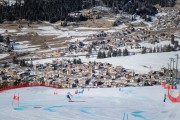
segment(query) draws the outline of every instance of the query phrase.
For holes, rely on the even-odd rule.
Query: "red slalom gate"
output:
[[[179,95],[177,97],[173,97],[170,93],[170,89],[168,89],[168,97],[171,101],[172,102],[176,102],[180,103],[180,92],[179,90]]]
[[[21,85],[9,86],[2,88],[0,88],[0,92],[6,91],[9,90],[18,88],[31,87],[36,87],[40,86],[45,87],[49,87],[54,88],[61,89],[64,87],[60,86],[51,85],[39,84],[19,84]]]
[[[164,83],[161,84],[164,89],[176,89],[176,87],[175,86]]]

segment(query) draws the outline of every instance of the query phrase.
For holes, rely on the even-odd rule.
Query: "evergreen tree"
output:
[[[152,53],[152,48],[150,48],[149,51],[149,53]]]
[[[106,58],[106,53],[104,52],[103,51],[102,58]]]
[[[128,56],[129,54],[128,50],[125,48],[123,51],[123,56]]]
[[[73,64],[78,64],[76,59],[73,59]]]
[[[0,33],[0,42],[3,42],[4,38]]]
[[[175,35],[171,35],[171,44],[174,44],[175,43],[174,36]]]
[[[77,61],[77,64],[82,64],[80,57]]]
[[[20,60],[20,66],[25,67],[26,65],[24,58],[23,60]]]
[[[118,51],[118,56],[121,56],[122,52],[120,48]]]
[[[101,51],[99,51],[97,57],[98,58],[102,58],[102,54]]]
[[[145,54],[146,52],[146,47],[143,47],[142,50],[142,52],[140,53]]]
[[[18,64],[19,62],[17,58],[18,57],[13,56],[13,62],[14,64]]]
[[[157,52],[160,52],[160,50],[158,46],[157,48]]]
[[[107,57],[111,57],[111,52],[109,51],[108,50]]]
[[[153,53],[157,52],[156,51],[155,47],[154,46]]]
[[[91,54],[92,52],[92,46],[88,47],[88,53]]]
[[[10,40],[8,36],[6,39],[6,43],[9,47],[10,45]]]
[[[5,4],[1,4],[0,11],[0,22],[3,22],[3,20],[14,21],[14,20],[25,19],[31,21],[39,21],[37,20],[44,21],[49,21],[53,23],[59,20],[65,21],[64,20],[77,22],[80,20],[87,20],[87,17],[80,14],[78,18],[76,17],[69,16],[69,13],[76,11],[79,11],[83,9],[90,8],[94,6],[95,6],[96,1],[95,0],[91,0],[91,2],[87,2],[83,0],[73,0],[24,0],[22,3],[22,0],[14,0],[15,4],[11,5],[10,6],[11,2],[5,2]],[[120,9],[131,14],[133,14],[140,15],[148,20],[151,19],[145,15],[153,15],[157,13],[158,12],[156,8],[154,5],[158,4],[162,6],[163,7],[167,6],[168,7],[174,6],[176,1],[177,0],[102,0],[102,1],[106,6],[110,7],[114,10],[117,9],[116,12]],[[118,23],[114,23],[115,26]],[[99,18],[99,16],[96,17]]]
[[[113,57],[116,57],[117,55],[117,51],[115,49],[112,54]]]

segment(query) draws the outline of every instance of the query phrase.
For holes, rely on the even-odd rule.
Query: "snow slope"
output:
[[[88,91],[86,88],[83,95],[75,95],[74,93],[75,89],[57,89],[46,87],[39,87],[23,88],[11,90],[0,93],[0,115],[2,120],[63,120],[123,120],[125,114],[125,120],[179,120],[180,116],[180,104],[171,103],[168,99],[164,104],[163,100],[163,96],[166,91],[160,86],[154,86],[152,87],[137,87],[121,88],[121,91],[119,91],[119,88],[92,88]],[[14,107],[12,107],[12,98],[15,92],[20,94],[20,105],[18,108],[17,103],[14,103]],[[67,92],[71,92],[73,95],[72,100],[77,102],[68,102],[65,96]],[[58,96],[53,94],[54,91],[58,92]]]
[[[142,73],[147,73],[152,70],[160,70],[160,68],[165,67],[166,67],[170,60],[169,58],[176,58],[175,54],[179,54],[179,52],[166,52],[162,53],[159,53],[143,54],[128,56],[114,57],[103,59],[97,59],[96,57],[88,59],[89,58],[84,57],[80,57],[83,62],[95,61],[100,62],[106,62],[110,63],[114,66],[122,66],[127,69],[131,69],[135,71],[135,72]],[[178,69],[180,66],[179,64]],[[146,66],[148,67],[143,67]]]

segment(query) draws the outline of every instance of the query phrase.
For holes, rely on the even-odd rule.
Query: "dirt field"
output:
[[[90,20],[89,20],[85,22],[82,22],[82,25],[85,27],[98,27],[107,28],[111,28],[113,23],[110,21],[105,20],[101,19],[92,20],[94,19]]]
[[[3,36],[8,37],[13,40],[17,42],[24,41],[29,41],[29,44],[36,45],[40,45],[42,49],[45,43],[55,43],[55,45],[51,45],[51,47],[61,47],[65,45],[65,41],[69,39],[65,37],[61,38],[55,38],[58,36],[49,35],[43,36],[39,35],[35,32],[30,32],[26,34],[20,35],[18,35],[16,34],[20,32],[20,30],[19,26],[23,26],[25,28],[33,29],[41,26],[48,25],[46,24],[34,24],[36,23],[31,24],[27,25],[29,24],[25,24],[23,23],[21,24],[13,23],[14,22],[10,23],[0,24],[0,28],[3,29],[11,30],[15,30],[18,31],[13,33],[9,33]],[[61,44],[62,43],[64,44]]]
[[[8,37],[13,40],[17,42],[18,41],[29,41],[29,44],[36,45],[40,45],[43,50],[45,44],[51,44],[49,45],[53,48],[56,48],[63,47],[67,45],[67,43],[66,41],[70,39],[68,37],[56,38],[58,36],[52,35],[44,35],[46,36],[39,35],[35,32],[32,32],[33,30],[39,27],[46,26],[54,26],[54,25],[47,23],[39,23],[41,24],[33,23],[29,24],[27,21],[23,22],[19,22],[15,21],[17,22],[5,22],[4,24],[0,24],[0,29],[15,30],[18,32],[8,33],[3,36]],[[112,22],[110,22],[104,19],[100,19],[96,20],[90,20],[83,22],[81,22],[79,27],[84,27],[107,28],[111,28],[112,26]],[[17,35],[17,33],[21,33],[21,28],[28,28],[29,30],[29,32],[27,34]],[[67,26],[67,29],[76,31],[75,30],[76,27]],[[85,29],[81,30],[81,29],[77,31],[93,31],[91,30]],[[92,30],[95,31],[103,31],[103,29]],[[55,23],[57,24],[61,23],[59,22]],[[60,25],[56,25],[58,26]]]

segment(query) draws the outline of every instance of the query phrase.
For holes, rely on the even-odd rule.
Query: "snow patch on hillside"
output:
[[[159,53],[143,54],[128,56],[114,57],[102,59],[97,59],[96,57],[87,59],[86,57],[80,57],[83,62],[95,61],[100,62],[104,62],[112,64],[114,66],[122,66],[127,69],[131,69],[138,73],[147,73],[151,71],[151,70],[155,70],[156,71],[163,67],[167,67],[167,63],[169,62],[169,58],[171,58],[175,57],[175,54],[179,54],[180,52],[167,52],[163,53]],[[180,66],[180,65],[178,66],[179,68]]]
[[[2,59],[9,56],[9,54],[0,54],[0,59]]]

